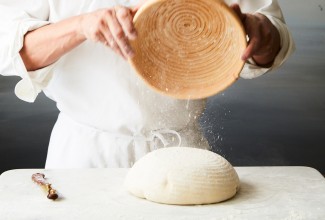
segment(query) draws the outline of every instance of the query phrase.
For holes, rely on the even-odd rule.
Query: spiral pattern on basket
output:
[[[138,30],[138,39],[131,44],[135,50],[136,55],[131,62],[139,74],[150,86],[159,91],[173,96],[178,98],[189,99],[203,98],[214,94],[226,88],[237,79],[244,64],[240,57],[246,46],[246,38],[240,22],[236,16],[226,4],[219,0],[167,0],[156,2],[147,7],[136,15],[134,20],[136,29]]]

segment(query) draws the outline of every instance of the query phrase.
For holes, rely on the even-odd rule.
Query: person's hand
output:
[[[80,20],[79,33],[87,39],[91,40],[95,42],[100,42],[109,47],[124,58],[126,59],[133,56],[134,52],[129,43],[129,40],[133,40],[137,38],[137,33],[134,27],[133,20],[134,15],[136,11],[129,8],[121,6],[117,6],[113,8],[102,9],[89,13],[80,16]]]
[[[242,22],[249,39],[248,45],[242,56],[242,60],[246,61],[251,58],[260,66],[265,67],[269,67],[273,64],[274,60],[278,53],[280,49],[280,35],[276,27],[271,23],[267,17],[259,13],[255,14],[248,14],[242,13],[240,8],[238,4],[234,4],[230,6],[236,13],[238,15]]]

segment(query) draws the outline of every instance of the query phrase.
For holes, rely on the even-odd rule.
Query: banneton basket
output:
[[[129,61],[137,72],[149,86],[159,92],[178,99],[199,99],[211,96],[225,89],[238,79],[240,73],[243,67],[244,63],[240,58],[247,45],[246,39],[246,35],[241,22],[233,10],[221,0],[149,0],[138,10],[134,18],[135,27],[138,32],[138,38],[130,43],[135,51],[135,56]]]

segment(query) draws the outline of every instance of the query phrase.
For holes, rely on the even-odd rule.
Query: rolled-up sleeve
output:
[[[20,76],[22,79],[17,84],[15,88],[15,93],[19,99],[29,102],[34,102],[37,96],[47,85],[52,77],[52,69],[54,64],[35,71],[27,71],[19,52],[22,49],[24,40],[24,35],[28,32],[49,24],[48,17],[49,19],[49,6],[47,0],[38,0],[34,1],[24,0],[26,1],[18,0],[0,0],[0,74],[6,76]]]
[[[276,57],[272,66],[268,68],[259,67],[255,62],[251,59],[246,63],[242,71],[240,77],[250,79],[260,76],[269,71],[277,68],[281,66],[290,56],[295,50],[295,46],[294,41],[291,34],[288,29],[283,16],[282,11],[277,0],[268,0],[264,6],[256,11],[255,13],[260,13],[266,16],[272,23],[276,27],[279,32],[281,41],[281,48]]]

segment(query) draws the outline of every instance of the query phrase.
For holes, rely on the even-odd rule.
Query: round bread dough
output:
[[[215,203],[229,199],[235,195],[239,187],[239,179],[237,173],[229,162],[221,156],[210,151],[196,148],[184,147],[169,147],[156,150],[147,154],[134,164],[128,173],[125,181],[125,185],[128,191],[135,196],[159,203],[170,204],[185,205],[206,204]]]

